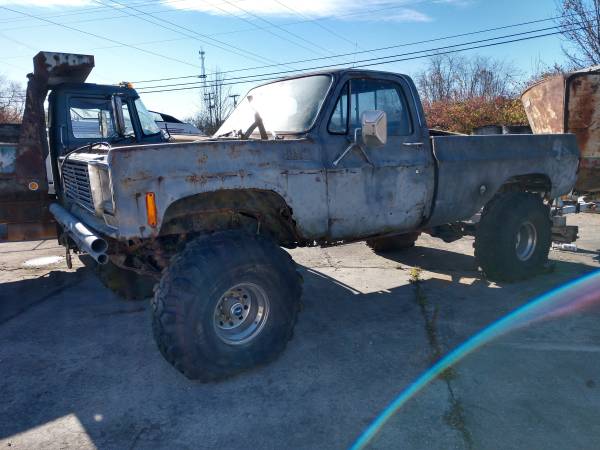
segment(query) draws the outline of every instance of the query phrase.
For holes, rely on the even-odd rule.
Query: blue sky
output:
[[[200,74],[199,49],[204,48],[208,73],[219,67],[222,72],[397,45],[556,16],[555,0],[365,0],[361,1],[331,0],[0,0],[0,74],[24,83],[26,71],[31,71],[31,58],[39,50],[95,54],[96,68],[88,81],[100,83],[115,83],[123,80],[134,81]],[[560,37],[552,36],[539,39],[463,52],[467,55],[479,54],[508,60],[526,76],[541,63],[563,62]],[[416,51],[549,27],[552,21],[447,40],[325,60],[233,73],[228,76],[245,76],[269,72],[303,68],[334,62],[338,63]],[[196,89],[141,95],[149,108],[184,117],[193,113],[200,104],[200,91]],[[413,74],[423,67],[424,59],[385,64],[376,68]],[[194,78],[150,83],[137,83],[135,87],[191,82]],[[232,93],[244,94],[255,82],[231,86]]]

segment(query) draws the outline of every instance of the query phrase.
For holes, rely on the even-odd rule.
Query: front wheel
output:
[[[163,356],[188,378],[204,381],[215,381],[228,377],[251,367],[269,362],[281,353],[292,335],[300,305],[301,279],[289,254],[270,240],[239,232],[224,232],[198,238],[187,245],[183,252],[175,256],[160,282],[153,301],[153,328],[155,340]]]
[[[551,224],[549,209],[538,195],[526,193],[504,193],[495,198],[485,207],[476,233],[475,246],[475,256],[485,275],[492,280],[505,281],[515,281],[527,278],[534,275],[540,271],[547,261],[551,242]]]

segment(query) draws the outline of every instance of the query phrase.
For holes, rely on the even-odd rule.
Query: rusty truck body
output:
[[[581,161],[575,189],[578,193],[600,193],[600,65],[583,70],[551,76],[532,86],[523,93],[522,99],[532,129],[536,134],[555,133],[572,133],[576,136],[581,155]]]
[[[157,281],[152,300],[154,337],[163,356],[186,376],[206,381],[220,379],[275,358],[283,349],[292,332],[300,306],[301,279],[284,247],[331,245],[363,240],[379,251],[413,245],[420,231],[452,241],[468,234],[475,236],[475,256],[487,277],[511,281],[535,274],[547,261],[553,225],[548,203],[573,189],[580,155],[574,135],[433,136],[429,133],[417,90],[408,75],[362,70],[335,70],[291,77],[253,88],[213,137],[196,142],[178,143],[134,141],[143,128],[136,125],[132,141],[124,145],[119,137],[127,136],[126,112],[117,92],[103,91],[113,108],[96,122],[91,137],[110,128],[118,139],[76,140],[81,116],[91,116],[76,95],[70,97],[65,87],[57,86],[51,95],[50,107],[57,105],[49,128],[56,194],[50,209],[60,227],[60,240],[69,251],[89,253],[103,267],[111,267],[113,276],[150,277]],[[482,210],[480,221],[470,219]],[[96,114],[99,105],[87,105]]]

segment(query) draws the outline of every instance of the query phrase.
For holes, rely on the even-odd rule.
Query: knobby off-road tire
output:
[[[498,196],[489,203],[484,209],[477,229],[475,241],[475,256],[480,266],[487,278],[497,281],[518,281],[532,276],[540,272],[548,259],[548,255],[551,244],[551,223],[548,206],[545,205],[539,195],[524,193],[505,193]]]
[[[276,358],[284,349],[291,337],[300,307],[302,280],[291,257],[273,241],[262,237],[235,231],[228,231],[201,237],[190,242],[181,253],[173,257],[156,290],[153,302],[153,331],[156,342],[164,358],[188,378],[206,382],[220,380],[252,367],[266,363]]]
[[[366,242],[371,249],[377,253],[383,253],[402,250],[410,248],[414,246],[421,233],[419,232],[413,232],[415,233],[410,233],[393,236],[369,239]]]

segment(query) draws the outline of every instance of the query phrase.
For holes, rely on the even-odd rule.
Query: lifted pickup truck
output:
[[[142,143],[124,146],[103,138],[89,139],[84,147],[78,139],[72,108],[86,109],[58,86],[50,103],[67,105],[50,119],[50,143],[57,197],[49,208],[61,227],[60,240],[68,249],[86,253],[118,274],[149,277],[159,280],[152,299],[154,337],[163,356],[188,377],[206,381],[220,379],[273,359],[283,350],[292,333],[300,307],[301,279],[291,258],[281,247],[331,245],[364,239],[375,249],[412,245],[422,230],[451,241],[469,233],[475,236],[475,256],[485,275],[493,279],[516,280],[535,274],[546,262],[553,232],[549,204],[555,198],[571,191],[575,182],[579,154],[574,135],[439,136],[429,132],[416,88],[409,77],[392,73],[357,70],[337,70],[287,78],[252,89],[212,139],[189,143]],[[112,108],[98,126],[124,138],[128,133],[119,92],[111,100]],[[145,131],[137,124],[134,136]],[[481,211],[480,221],[470,220]]]

